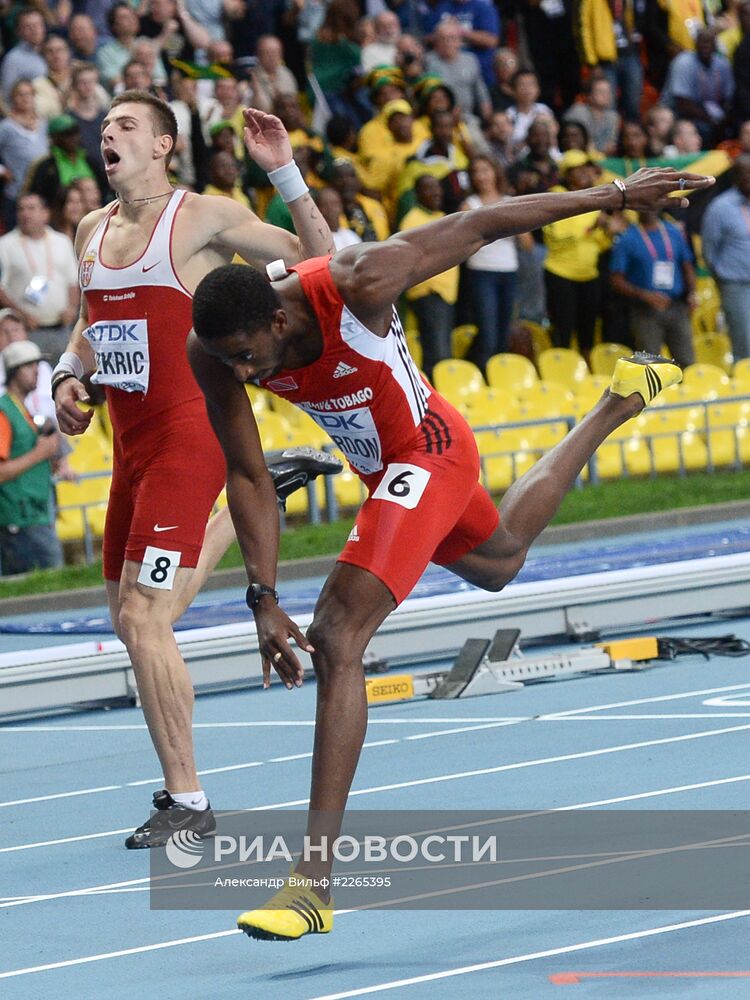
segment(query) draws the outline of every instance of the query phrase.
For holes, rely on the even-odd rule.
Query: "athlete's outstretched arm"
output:
[[[227,467],[227,499],[249,581],[274,587],[278,560],[279,516],[275,489],[266,465],[252,407],[244,385],[236,380],[230,368],[206,353],[192,331],[187,340],[187,354],[194,375],[205,397],[209,418],[223,450]],[[300,647],[308,649],[309,645],[299,629],[270,598],[260,602],[255,612],[265,683],[269,682],[271,665],[289,688],[302,680],[303,668],[287,641],[292,636]]]
[[[497,204],[447,216],[434,222],[393,236],[381,243],[366,243],[340,251],[331,261],[331,273],[346,303],[361,320],[373,323],[379,322],[406,289],[463,262],[482,247],[500,238],[514,236],[565,218],[589,212],[619,210],[623,203],[622,193],[613,183],[577,192],[550,193],[517,197]],[[685,198],[670,199],[670,195],[682,188],[701,189],[712,184],[715,179],[667,168],[643,168],[625,180],[627,207],[636,210],[656,210],[687,203]]]
[[[266,263],[271,260],[281,258],[289,265],[308,257],[324,256],[335,252],[332,235],[315,202],[299,177],[287,132],[279,119],[272,115],[250,108],[243,112],[246,124],[244,132],[245,145],[251,158],[274,179],[273,171],[287,167],[292,179],[276,179],[281,193],[289,208],[298,237],[260,221],[252,213],[246,212],[245,218],[221,233],[219,241],[251,263]]]

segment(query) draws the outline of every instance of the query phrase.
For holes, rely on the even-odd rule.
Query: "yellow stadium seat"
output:
[[[737,386],[742,387],[744,392],[750,393],[750,358],[744,358],[735,362],[732,372],[732,378]]]
[[[541,454],[543,454],[550,450],[564,438],[568,432],[568,424],[562,421],[557,422],[532,425],[527,428],[531,445],[535,449]]]
[[[470,362],[459,359],[448,359],[437,362],[433,370],[433,383],[437,391],[443,395],[452,403],[468,402],[473,395],[487,387],[480,369]]]
[[[731,374],[734,362],[731,342],[727,334],[715,332],[707,332],[694,335],[695,362],[701,364],[709,364],[720,368],[727,374]]]
[[[542,381],[558,382],[575,391],[576,385],[584,381],[590,374],[585,361],[579,353],[569,348],[552,348],[541,353],[537,358],[537,364]]]
[[[423,352],[418,330],[405,330],[408,350],[417,367],[421,369],[423,362]]]
[[[625,345],[614,342],[605,342],[594,346],[590,354],[590,366],[593,374],[610,377],[613,373],[617,360],[622,357],[629,357],[633,351]]]
[[[717,328],[719,300],[714,298],[709,298],[701,302],[693,311],[691,317],[692,328],[695,335],[715,332]]]
[[[559,383],[540,381],[534,385],[518,392],[518,398],[522,405],[533,410],[533,415],[545,417],[568,416],[575,417],[575,398],[573,394],[566,386]]]
[[[106,402],[94,407],[95,412],[94,423],[98,424],[99,429],[103,432],[108,441],[112,443],[113,437],[113,429],[107,404]]]
[[[490,386],[481,390],[469,398],[461,408],[462,413],[472,427],[510,423],[518,419],[519,402],[516,397],[506,390]]]
[[[273,397],[263,389],[251,383],[246,383],[245,388],[252,405],[253,411],[256,415],[266,412],[270,408],[269,403]]]
[[[257,424],[262,447],[264,452],[281,450],[296,443],[293,429],[286,419],[278,413],[269,410],[257,414]]]
[[[453,329],[451,337],[452,351],[452,357],[459,359],[465,359],[477,334],[477,327],[472,324],[464,324]]]
[[[550,349],[553,346],[549,330],[543,325],[527,320],[523,320],[521,324],[522,328],[529,332],[532,343],[533,354],[536,359],[543,351]]]
[[[696,363],[685,368],[683,376],[683,382],[687,386],[701,391],[703,399],[709,399],[724,395],[728,395],[731,389],[731,384],[729,378],[722,368],[709,364],[700,364]]]
[[[611,435],[603,445],[596,451],[596,466],[597,474],[600,479],[617,479],[625,473],[630,476],[645,476],[651,473],[651,454],[646,440],[633,434],[625,424],[619,434]],[[588,478],[588,470],[584,470],[584,479]]]
[[[346,508],[355,508],[360,506],[366,497],[366,490],[358,476],[347,467],[343,471],[335,476],[333,482],[334,490],[338,506]]]
[[[684,470],[705,470],[708,465],[708,454],[705,442],[699,434],[691,430],[679,432],[672,428],[670,415],[660,410],[651,415],[656,418],[665,418],[661,427],[658,419],[652,420],[648,425],[648,433],[643,435],[643,439],[647,442],[652,455],[654,471],[661,473],[674,473]]]
[[[532,362],[522,355],[511,353],[500,353],[493,356],[488,360],[486,368],[488,384],[492,387],[508,390],[513,390],[521,388],[528,388],[535,384],[538,380],[537,372]]]
[[[511,428],[505,427],[490,431],[479,432],[475,435],[481,458],[482,482],[490,492],[504,491],[521,475],[533,465],[536,458],[533,452],[528,428]]]
[[[710,458],[713,465],[717,467],[733,467],[738,464],[745,465],[750,464],[750,429],[745,423],[732,427],[710,427],[706,436],[706,440],[710,453]]]
[[[687,431],[704,430],[704,411],[702,406],[680,407],[670,406],[644,410],[634,421],[637,433],[643,436],[662,433],[681,433]]]

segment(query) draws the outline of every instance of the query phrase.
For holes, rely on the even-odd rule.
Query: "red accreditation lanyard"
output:
[[[20,243],[32,277],[40,273],[27,245],[27,237],[20,236]],[[46,232],[43,238],[45,254],[45,270],[44,277],[49,278],[53,272],[54,267],[49,242],[49,237]],[[32,241],[37,244],[40,241]]]
[[[666,255],[669,262],[673,261],[674,255],[670,238],[665,226],[661,222],[657,222],[657,227],[662,238]],[[639,232],[653,260],[658,260],[658,252],[647,232],[642,226],[639,226]],[[750,213],[748,213],[748,225],[750,229]]]

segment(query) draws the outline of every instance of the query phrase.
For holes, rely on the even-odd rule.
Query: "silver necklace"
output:
[[[143,198],[135,199],[128,201],[118,195],[118,200],[123,204],[130,206],[131,205],[142,203],[147,204],[165,197],[173,195],[175,189],[170,189],[169,191],[160,195]]]

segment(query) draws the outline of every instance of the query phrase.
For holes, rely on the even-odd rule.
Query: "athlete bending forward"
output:
[[[242,383],[252,379],[297,404],[328,430],[369,491],[338,562],[322,589],[308,633],[318,684],[308,835],[312,844],[336,837],[364,737],[367,715],[362,659],[366,646],[383,620],[409,593],[431,559],[485,590],[498,591],[517,575],[531,546],[602,441],[665,387],[681,380],[680,368],[662,358],[642,355],[618,361],[610,387],[592,411],[506,492],[498,511],[479,482],[479,457],[470,427],[454,408],[423,381],[409,356],[394,304],[405,289],[457,265],[488,243],[592,210],[657,210],[668,206],[670,193],[709,186],[713,179],[662,169],[645,169],[618,183],[579,192],[527,196],[447,217],[379,243],[346,248],[331,259],[305,261],[272,286],[260,272],[232,265],[215,270],[196,289],[188,354],[227,460],[229,504],[250,577],[250,592],[266,672],[272,662],[288,687],[301,682],[301,667],[286,638],[298,630],[268,592],[274,578],[277,544],[270,516],[273,501],[257,478],[260,456],[253,416]],[[332,904],[323,886],[331,868],[317,860],[297,863],[298,878],[288,884],[262,909],[241,915],[238,926],[254,937],[287,940],[332,929]]]
[[[234,537],[231,520],[224,511],[205,526],[225,479],[225,463],[186,357],[185,343],[191,328],[192,292],[202,277],[237,254],[260,267],[273,259],[328,253],[332,247],[330,233],[294,163],[287,134],[278,119],[255,110],[245,111],[245,141],[249,154],[267,172],[290,208],[300,239],[260,221],[252,212],[229,199],[198,195],[171,188],[166,172],[178,131],[170,106],[147,93],[128,91],[115,98],[102,125],[102,154],[109,183],[119,196],[114,203],[83,218],[76,237],[82,295],[80,318],[52,379],[60,429],[71,435],[84,433],[93,415],[76,404],[87,399],[84,376],[105,387],[114,435],[114,468],[103,543],[104,574],[113,625],[132,661],[146,722],[164,773],[165,789],[154,794],[155,815],[125,840],[129,849],[162,845],[173,829],[186,827],[206,835],[216,824],[196,772],[192,736],[193,689],[190,678],[171,628]],[[256,436],[252,476],[261,502],[257,512],[278,529],[277,492],[282,499],[308,478],[333,470],[328,457],[310,452],[273,465],[270,477]]]

